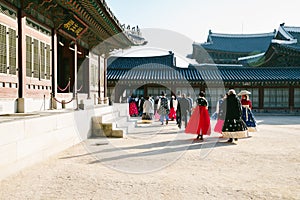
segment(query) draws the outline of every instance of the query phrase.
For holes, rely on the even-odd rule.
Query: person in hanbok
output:
[[[237,141],[240,138],[244,138],[248,137],[248,129],[245,123],[242,119],[242,112],[240,100],[236,94],[235,90],[232,89],[228,91],[228,95],[226,99],[224,100],[223,104],[225,103],[226,107],[226,111],[225,118],[223,126],[222,131],[223,138],[229,138],[227,142],[233,142],[233,140]]]
[[[196,101],[196,106],[192,114],[185,130],[185,133],[196,134],[197,134],[197,139],[203,140],[203,135],[209,135],[211,134],[211,130],[210,117],[208,111],[208,103],[206,99],[205,98],[205,94],[202,90],[199,94],[199,98]]]
[[[226,104],[225,106],[224,101],[227,96],[227,94],[226,94],[220,99],[219,99],[216,107],[217,121],[217,122],[214,128],[214,131],[218,133],[222,133],[222,128],[224,123],[226,111]]]
[[[154,106],[155,104],[154,99],[153,99],[151,94],[149,94],[149,100],[151,103],[151,108],[149,112],[150,112],[151,119],[155,118],[154,117],[154,112],[155,114],[154,109],[155,109]]]
[[[182,125],[183,121],[184,122],[184,126],[186,129],[188,122],[188,114],[191,109],[188,99],[187,100],[186,96],[184,92],[181,97],[178,97],[178,104],[177,108],[176,117],[177,124],[179,129],[181,129]]]
[[[156,98],[154,102],[154,119],[159,121],[160,119],[160,115],[158,113],[158,102],[161,97],[160,96],[156,96]]]
[[[149,97],[148,95],[145,99],[144,103],[143,104],[143,109],[142,120],[147,121],[152,120],[151,111],[154,109],[152,103],[149,99]]]
[[[173,121],[174,121],[175,118],[176,120],[176,114],[178,103],[177,99],[173,94],[170,101],[170,108],[169,119]]]
[[[257,128],[257,124],[254,116],[252,110],[252,103],[250,99],[249,98],[249,94],[251,94],[250,92],[246,90],[242,90],[238,95],[242,96],[241,97],[242,111],[242,118],[245,123],[246,123],[249,132],[255,132],[257,131],[256,126]]]
[[[168,99],[166,97],[164,92],[162,92],[161,97],[158,102],[157,108],[158,112],[158,113],[160,116],[161,125],[164,125],[164,118],[166,121],[166,125],[168,125],[169,117],[168,117],[170,110],[170,103]]]
[[[128,102],[129,100],[128,104],[129,102],[129,114],[131,117],[135,117],[138,116],[139,112],[138,114],[138,110],[135,98],[132,94],[132,96],[130,96]]]

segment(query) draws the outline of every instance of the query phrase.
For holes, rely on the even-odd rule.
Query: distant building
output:
[[[177,67],[174,63],[174,53],[166,55],[151,57],[112,57],[108,59],[107,79],[108,87],[108,95],[116,102],[125,102],[127,97],[131,95],[146,95],[159,96],[163,90],[170,98],[171,94],[186,93],[190,93],[192,98],[196,98],[201,90],[206,91],[207,97],[209,103],[210,111],[214,111],[218,99],[220,95],[225,93],[229,88],[234,88],[237,92],[241,90],[246,89],[251,92],[251,99],[253,103],[253,109],[257,112],[300,112],[300,67],[271,68],[267,67],[253,68],[245,67],[238,65],[226,65],[204,64],[191,65],[187,68],[183,68]]]
[[[239,62],[238,58],[243,57],[255,55],[263,53],[267,50],[271,42],[275,35],[275,31],[270,33],[256,34],[226,34],[214,33],[210,30],[208,35],[207,42],[203,43],[193,43],[193,48],[192,59],[194,59],[200,64],[204,63],[227,64],[238,64]]]
[[[300,27],[289,27],[281,24],[278,30],[271,33],[257,34],[219,34],[210,32],[206,43],[193,43],[193,49],[192,58],[196,59],[199,64],[190,64],[188,68],[180,68],[172,62],[174,55],[170,54],[164,56],[137,58],[115,58],[108,65],[108,86],[110,96],[113,89],[118,90],[112,94],[115,99],[125,89],[128,95],[135,92],[145,94],[150,94],[159,95],[160,91],[164,91],[168,94],[189,93],[195,98],[201,89],[206,91],[207,97],[211,111],[213,111],[220,94],[224,94],[228,89],[233,88],[237,91],[245,89],[250,91],[253,104],[253,109],[258,112],[284,112],[293,113],[300,112]]]
[[[259,67],[300,67],[300,27],[293,27],[285,26],[282,23],[279,27],[277,32],[266,51],[261,54],[255,55],[251,57],[245,57],[239,58],[239,63],[240,63],[246,66]]]

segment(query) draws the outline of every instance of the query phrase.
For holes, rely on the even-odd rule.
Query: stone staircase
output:
[[[122,138],[126,137],[126,135],[136,127],[137,120],[135,119],[131,119],[128,113],[128,105],[129,104],[126,103],[122,104],[115,104],[107,111],[109,112],[104,113],[100,116],[96,116],[92,118],[92,137],[109,137]]]

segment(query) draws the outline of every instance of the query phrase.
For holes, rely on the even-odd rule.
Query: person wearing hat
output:
[[[252,103],[250,99],[249,98],[249,94],[251,94],[252,93],[246,90],[243,90],[237,95],[241,96],[242,114],[242,118],[245,123],[246,123],[249,132],[255,132],[257,131],[256,126],[257,128],[257,124],[256,121],[252,112]]]
[[[158,113],[160,116],[161,125],[165,124],[164,123],[164,119],[166,119],[166,126],[168,123],[169,117],[168,117],[170,110],[170,105],[169,101],[166,97],[164,92],[162,92],[158,102],[157,109],[158,109]]]
[[[224,123],[222,128],[222,132],[223,138],[228,138],[230,139],[226,142],[233,142],[233,138],[236,142],[239,138],[244,138],[248,137],[248,130],[247,126],[243,120],[242,119],[242,114],[241,103],[237,95],[236,94],[235,90],[231,89],[228,92],[227,98],[225,98],[223,104],[226,105],[226,111]]]
[[[203,140],[203,135],[210,135],[211,131],[210,118],[208,111],[208,103],[206,99],[205,98],[205,94],[202,90],[199,94],[199,98],[196,101],[196,106],[186,127],[185,132],[186,133],[197,134],[197,139]]]

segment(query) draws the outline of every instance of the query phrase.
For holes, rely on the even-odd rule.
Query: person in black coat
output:
[[[245,123],[242,119],[242,113],[241,104],[239,99],[236,94],[235,90],[232,89],[228,91],[228,96],[224,100],[223,104],[226,105],[226,111],[224,123],[222,130],[222,134],[224,138],[229,138],[228,142],[233,142],[233,138],[236,142],[239,138],[243,138],[248,137],[248,131],[247,127]]]
[[[182,121],[184,120],[185,124],[185,128],[187,125],[188,113],[191,109],[189,102],[185,95],[186,94],[182,94],[182,97],[178,98],[178,103],[176,117],[177,115],[177,124],[180,129],[182,125]]]

